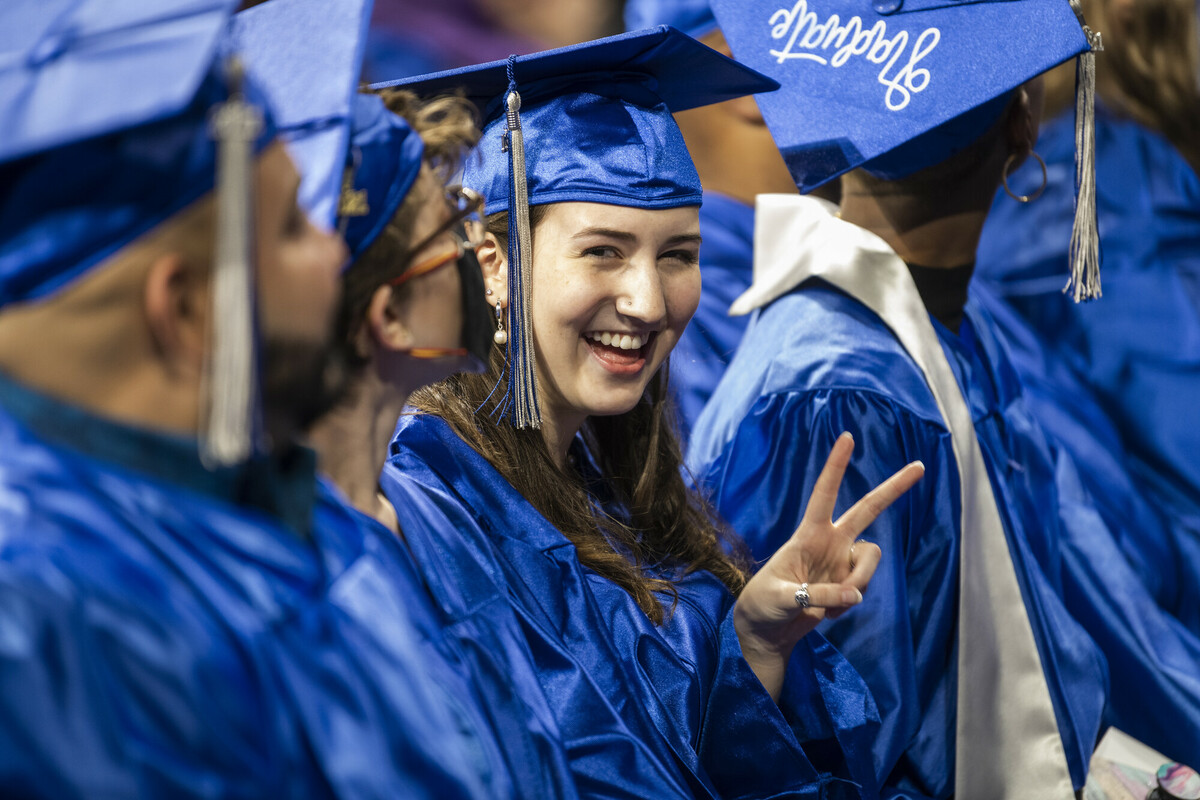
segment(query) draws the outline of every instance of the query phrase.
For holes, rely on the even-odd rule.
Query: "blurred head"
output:
[[[339,314],[339,337],[352,362],[362,369],[371,365],[386,382],[411,389],[470,367],[471,357],[464,345],[479,339],[489,324],[484,305],[482,282],[472,248],[481,231],[475,220],[479,207],[472,195],[448,187],[464,155],[479,137],[473,106],[458,97],[443,97],[424,102],[408,91],[388,90],[382,94],[388,110],[402,118],[420,138],[414,156],[419,159],[416,174],[389,220],[366,237],[350,239],[357,255],[343,275],[344,293]]]

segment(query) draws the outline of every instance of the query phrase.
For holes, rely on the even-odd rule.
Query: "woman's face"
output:
[[[532,278],[532,315],[542,415],[556,419],[559,427],[577,427],[588,415],[614,415],[630,411],[640,399],[648,383],[671,352],[698,305],[701,283],[698,261],[700,234],[697,207],[651,210],[590,203],[550,204],[534,235]]]
[[[462,319],[461,280],[453,258],[438,268],[407,281],[397,292],[398,310],[412,338],[410,348],[456,348],[461,345]],[[423,167],[420,177],[412,190],[417,195],[421,206],[410,233],[410,242],[422,242],[445,225],[453,213],[445,198],[445,190],[429,167]],[[455,233],[451,230],[445,230],[418,252],[412,253],[408,269],[431,263],[436,263],[456,252]]]

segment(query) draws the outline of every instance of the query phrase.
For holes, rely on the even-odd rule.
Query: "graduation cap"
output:
[[[1101,49],[1099,36],[1085,26],[1076,0],[801,0],[787,5],[776,0],[713,0],[714,12],[736,57],[780,81],[783,90],[760,100],[763,115],[798,187],[805,193],[856,167],[892,181],[940,162],[970,145],[1000,118],[1014,88],[1072,57],[1080,56],[1077,95],[1077,218],[1072,242],[1073,280],[1077,300],[1099,295],[1099,259],[1094,186],[1094,51]]]
[[[488,212],[509,212],[509,386],[501,413],[511,412],[516,427],[540,427],[528,291],[532,250],[528,210],[531,205],[575,201],[654,209],[702,204],[700,180],[671,113],[777,88],[779,84],[671,28],[662,26],[563,48],[378,85],[404,87],[426,96],[462,91],[480,110],[484,123],[482,139],[464,168],[464,184],[483,194]]]
[[[373,0],[273,0],[237,14],[238,38],[252,75],[268,95],[278,118],[278,126],[302,176],[300,202],[315,221],[343,232],[351,251],[347,267],[374,241],[400,206],[419,173],[424,147],[420,137],[403,119],[387,110],[380,97],[360,94],[358,88]]]
[[[213,280],[214,308],[220,309],[206,373],[205,416],[201,438],[202,456],[212,465],[236,463],[251,453],[257,404],[250,246],[252,239],[251,175],[253,154],[274,137],[266,106],[228,48],[227,25],[236,0],[157,0],[153,2],[82,0],[10,0],[0,10],[0,115],[5,125],[0,154],[0,305],[38,300],[53,294],[216,187],[218,217]]]
[[[626,29],[631,31],[662,25],[668,25],[696,38],[700,38],[717,29],[717,22],[711,8],[709,0],[627,0],[624,10],[624,21]]]
[[[284,140],[301,176],[298,200],[313,221],[328,228],[334,227],[357,100],[357,94],[373,0],[272,0],[238,13],[235,19],[233,37],[251,75],[267,96],[273,109],[280,138]]]
[[[371,94],[361,94],[356,97],[356,108],[350,149],[340,196],[340,228],[351,252],[351,263],[370,247],[395,215],[419,176],[424,156],[424,144],[422,138],[402,117],[388,110],[382,98]]]
[[[386,109],[381,97],[359,93],[358,88],[373,0],[272,0],[236,15],[236,38],[252,74],[268,96],[277,116],[277,126],[302,176],[299,201],[316,222],[341,230],[351,251],[347,267],[363,253],[391,220],[419,175],[424,149],[421,138],[404,119]]]

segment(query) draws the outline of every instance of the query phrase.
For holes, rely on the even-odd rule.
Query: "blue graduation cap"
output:
[[[388,110],[380,97],[357,92],[373,0],[274,0],[238,13],[236,37],[250,70],[269,98],[276,113],[278,127],[302,175],[300,201],[315,221],[340,228],[351,250],[347,267],[374,241],[397,211],[419,174],[424,151],[422,139],[405,120]]]
[[[777,88],[776,82],[722,55],[674,29],[662,26],[563,48],[377,85],[402,86],[425,96],[461,91],[481,109],[484,135],[464,168],[464,184],[483,194],[488,212],[509,212],[509,388],[503,410],[511,411],[516,427],[540,427],[527,289],[532,251],[528,209],[531,205],[576,201],[655,209],[702,204],[700,180],[671,113]]]
[[[298,199],[313,221],[332,229],[334,224],[343,175],[373,0],[272,0],[241,12],[235,17],[232,38],[245,60],[249,73],[266,94],[274,112],[279,135],[286,143],[302,179]]]
[[[420,136],[403,118],[387,109],[382,98],[371,94],[359,94],[357,98],[346,176],[342,186],[339,210],[340,225],[350,250],[352,263],[376,240],[401,206],[420,173],[424,155],[424,143]]]
[[[624,21],[626,29],[631,31],[662,25],[668,25],[696,38],[700,38],[717,29],[717,22],[711,8],[709,0],[627,0],[624,10]]]
[[[1094,50],[1101,49],[1099,36],[1085,26],[1076,0],[803,0],[785,5],[775,0],[712,0],[717,19],[737,58],[779,80],[783,90],[759,101],[764,117],[798,187],[805,193],[850,170],[860,167],[891,181],[940,162],[968,146],[998,120],[1014,88],[1072,57],[1081,56],[1077,114],[1083,148],[1079,155],[1077,237],[1074,241],[1076,297],[1098,295],[1098,237],[1095,233],[1094,170],[1086,164],[1092,141],[1089,123],[1094,85]]]
[[[229,50],[224,34],[236,0],[107,0],[11,0],[0,9],[0,112],[5,124],[0,151],[0,306],[48,297],[216,187],[218,214],[213,291],[220,318],[214,326],[202,450],[209,464],[242,461],[252,449],[256,378],[250,267],[251,222],[250,183],[253,153],[274,138],[267,108]]]

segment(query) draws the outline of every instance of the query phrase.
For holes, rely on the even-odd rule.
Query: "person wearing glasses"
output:
[[[577,788],[591,796],[686,797],[873,796],[870,750],[876,727],[874,707],[853,669],[811,629],[826,612],[836,614],[859,602],[880,553],[854,541],[858,532],[920,476],[920,466],[909,466],[834,525],[825,500],[833,496],[853,442],[840,440],[794,544],[752,575],[734,540],[684,484],[665,363],[698,303],[701,186],[671,112],[773,88],[773,83],[675,30],[663,27],[396,83],[425,97],[462,90],[484,113],[484,133],[466,163],[463,182],[486,197],[487,234],[476,248],[496,322],[487,373],[459,375],[413,394],[414,413],[401,417],[381,483],[396,508],[418,502],[438,508],[451,522],[435,532],[404,532],[433,594],[514,618],[559,731]]]
[[[401,590],[419,593],[412,605],[430,605],[425,638],[445,659],[448,680],[459,678],[458,689],[480,713],[479,745],[489,752],[486,783],[492,787],[509,786],[520,797],[574,797],[574,787],[553,719],[512,624],[506,625],[502,608],[465,608],[453,597],[439,597],[432,604],[412,557],[411,543],[446,524],[434,506],[407,501],[397,502],[379,489],[379,476],[395,424],[413,390],[461,370],[479,370],[493,341],[481,274],[473,249],[482,230],[477,219],[483,200],[476,192],[446,185],[479,134],[472,105],[452,96],[423,102],[405,91],[359,94],[338,204],[338,225],[351,253],[344,269],[336,338],[350,371],[345,395],[309,432],[321,469],[356,510],[363,526],[382,530],[405,551],[410,570]]]

